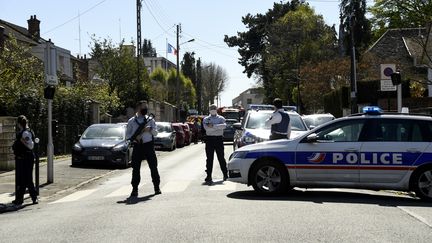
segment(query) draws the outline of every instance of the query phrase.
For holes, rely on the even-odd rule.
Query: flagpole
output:
[[[168,61],[168,41],[166,37],[166,54],[165,67],[165,71],[167,71]]]

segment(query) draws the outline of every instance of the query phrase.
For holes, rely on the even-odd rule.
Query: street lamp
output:
[[[180,107],[181,105],[179,93],[180,87],[180,72],[179,63],[180,49],[180,45],[184,45],[183,44],[195,41],[195,39],[191,39],[187,41],[180,44],[179,41],[179,39],[180,25],[177,25],[177,49],[176,70],[177,74],[176,83],[176,98],[177,112],[176,116],[178,121],[180,118]]]

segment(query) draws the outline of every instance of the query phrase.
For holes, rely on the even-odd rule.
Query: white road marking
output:
[[[409,215],[416,219],[425,224],[431,228],[432,228],[432,223],[429,222],[424,218],[408,209],[400,206],[397,206],[397,208],[398,208],[405,212]]]
[[[164,193],[177,192],[181,192],[185,191],[187,187],[188,187],[191,182],[192,181],[168,181],[164,186],[161,191]]]
[[[91,190],[86,190],[78,191],[67,196],[63,198],[53,202],[49,203],[50,204],[60,203],[76,201],[81,199],[91,194],[96,191],[98,190],[96,189],[89,189]]]
[[[237,184],[237,183],[232,182],[228,181],[224,181],[223,184],[217,184],[210,186],[210,191],[232,191],[236,190]]]
[[[2,193],[4,194],[0,194],[0,203],[10,203],[14,198],[14,196],[10,193]]]
[[[105,196],[104,197],[104,198],[117,197],[129,196],[132,190],[132,186],[130,185],[126,185],[124,186],[123,186],[111,193]],[[139,188],[140,189],[144,184],[145,183],[140,183]]]

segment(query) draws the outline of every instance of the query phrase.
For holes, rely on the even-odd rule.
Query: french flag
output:
[[[177,55],[177,51],[172,45],[168,43],[167,48],[167,52],[169,53],[173,53],[173,55]]]

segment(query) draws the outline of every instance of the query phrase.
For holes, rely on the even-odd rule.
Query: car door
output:
[[[379,118],[375,119],[371,119],[366,126],[369,134],[360,139],[364,141],[362,145],[361,152],[362,157],[359,165],[360,173],[360,182],[365,184],[372,183],[396,183],[401,181],[407,174],[418,159],[429,145],[429,130],[425,121],[410,119]]]
[[[313,142],[309,142],[304,138],[298,145],[296,155],[296,163],[295,167],[296,173],[296,177],[299,182],[303,181],[324,182],[359,182],[358,159],[361,146],[359,139],[360,134],[365,122],[365,119],[350,119],[332,123],[323,127],[316,131],[317,136],[317,140]]]

